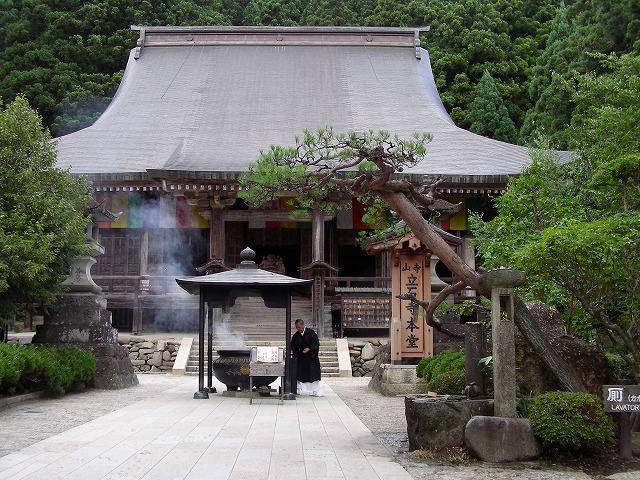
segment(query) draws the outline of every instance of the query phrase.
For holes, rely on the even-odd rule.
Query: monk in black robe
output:
[[[297,332],[292,336],[291,345],[293,355],[297,360],[297,370],[298,393],[308,393],[312,394],[317,391],[317,382],[319,382],[321,377],[321,373],[319,357],[319,340],[315,331],[310,328],[306,327],[302,319],[296,319],[295,324]]]

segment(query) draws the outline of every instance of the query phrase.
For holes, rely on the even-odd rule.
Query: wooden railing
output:
[[[185,293],[175,281],[175,277],[171,276],[152,276],[148,275],[126,276],[115,276],[95,275],[91,278],[103,289],[102,293],[106,295],[132,295],[135,297],[146,294],[159,295],[170,293]]]
[[[325,278],[325,288],[334,292],[336,287],[343,288],[360,288],[387,289],[391,288],[391,277],[348,277],[329,277]]]

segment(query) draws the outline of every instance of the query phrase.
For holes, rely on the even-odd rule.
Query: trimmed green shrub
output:
[[[436,376],[433,376],[431,380],[428,384],[428,390],[434,392],[445,395],[447,394],[452,395],[463,395],[466,384],[465,379],[465,371],[455,370],[441,373]]]
[[[96,366],[95,358],[90,352],[74,347],[56,347],[36,345],[0,344],[0,395],[20,393],[38,390],[44,390],[51,394],[62,394],[73,385],[82,382],[88,382],[95,376]]]
[[[424,378],[427,382],[430,382],[432,378],[446,372],[455,371],[465,371],[465,363],[464,350],[457,351],[451,350],[446,350],[432,357],[422,359],[416,368],[416,374],[420,377]]]
[[[610,420],[604,412],[601,399],[594,394],[554,391],[537,396],[533,401],[530,410],[530,419],[532,423],[534,434],[540,438],[544,446],[551,447],[567,448],[575,450],[605,442],[613,434]]]

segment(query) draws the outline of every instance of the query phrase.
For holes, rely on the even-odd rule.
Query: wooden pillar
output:
[[[209,252],[209,259],[219,259],[224,261],[225,243],[225,234],[224,211],[222,208],[211,207],[210,212]]]
[[[313,321],[317,328],[321,338],[324,332],[323,318],[325,273],[323,269],[314,269],[313,272],[312,309]],[[311,214],[312,220],[312,263],[324,261],[324,214],[319,210],[313,210]]]
[[[148,229],[144,229],[141,236],[140,245],[140,275],[148,275],[148,268],[149,246],[149,233]]]
[[[312,262],[324,261],[324,214],[319,210],[313,210],[311,214],[312,220]]]

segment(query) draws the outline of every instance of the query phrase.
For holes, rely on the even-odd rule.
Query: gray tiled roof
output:
[[[384,129],[405,137],[418,130],[433,134],[426,161],[406,173],[469,176],[517,174],[530,160],[525,148],[485,138],[456,127],[444,109],[435,86],[427,51],[422,49],[422,59],[417,59],[415,47],[392,46],[299,44],[224,44],[206,45],[193,43],[189,45],[144,47],[138,60],[130,56],[121,85],[109,108],[92,126],[59,139],[58,166],[70,167],[73,173],[132,173],[150,170],[180,170],[218,172],[240,172],[257,159],[259,151],[273,144],[292,145],[294,135],[330,124],[339,132]]]
[[[201,276],[196,276],[176,278],[176,282],[184,289],[191,294],[198,294],[201,286],[206,287],[240,287],[244,288],[261,287],[265,288],[272,287],[299,287],[309,287],[313,280],[306,280],[287,276],[263,270],[255,266],[255,268],[239,268],[227,271]]]

